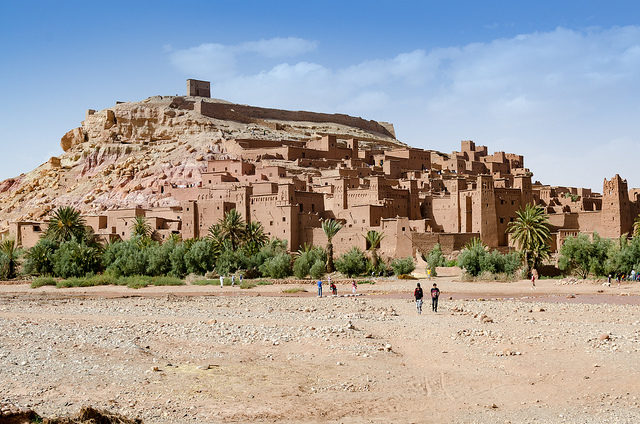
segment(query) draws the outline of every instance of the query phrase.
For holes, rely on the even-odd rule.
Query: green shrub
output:
[[[88,246],[83,242],[79,243],[74,240],[62,243],[52,256],[53,264],[53,270],[55,275],[63,278],[76,277],[81,277],[91,273],[99,272],[100,268],[100,252],[97,248]]]
[[[298,278],[304,278],[309,275],[312,267],[317,261],[321,261],[321,262],[326,264],[326,252],[320,248],[316,247],[301,253],[296,259],[294,263],[293,271],[294,275]]]
[[[30,275],[53,275],[53,256],[58,247],[58,243],[47,238],[43,238],[38,241],[38,243],[26,252],[23,268],[24,273]]]
[[[448,267],[453,267],[458,265],[456,264],[458,264],[456,259],[450,259],[452,260],[447,260],[445,266]]]
[[[376,284],[376,282],[371,280],[364,280],[357,283],[360,284],[367,284],[372,285]]]
[[[463,249],[459,255],[457,260],[458,266],[464,270],[468,274],[474,277],[479,275],[482,270],[481,264],[484,257],[487,253],[483,244],[479,242],[480,243],[472,243]]]
[[[217,272],[221,275],[228,275],[236,272],[241,269],[246,269],[248,265],[248,261],[246,256],[243,251],[239,250],[235,252],[229,249],[222,252],[217,259],[215,263],[215,268]]]
[[[187,268],[185,260],[185,257],[189,249],[189,245],[185,242],[181,242],[175,244],[169,255],[169,259],[171,264],[171,270],[169,273],[170,275],[175,277],[182,278],[187,275]]]
[[[177,244],[171,239],[163,244],[155,243],[151,244],[147,249],[147,269],[145,274],[155,276],[167,275],[171,272],[172,268],[170,255]]]
[[[395,275],[409,274],[415,270],[415,263],[412,257],[407,257],[405,258],[401,258],[393,260],[390,265],[393,270]]]
[[[287,253],[286,249],[287,245],[286,241],[274,238],[267,244],[260,249],[257,254],[248,256],[243,254],[246,272],[243,274],[248,278],[254,278],[262,276],[267,277],[268,275],[263,274],[261,270],[262,265],[268,260],[269,260],[280,254]]]
[[[131,239],[123,242],[118,242],[110,243],[106,248],[102,259],[107,271],[111,274],[119,277],[123,276],[142,275],[146,273],[148,266],[148,257],[149,249],[143,245],[141,237],[132,237]]]
[[[587,278],[589,274],[602,275],[605,273],[605,262],[610,270],[617,267],[612,265],[615,261],[617,252],[622,252],[623,249],[612,248],[610,241],[601,239],[598,235],[594,233],[592,242],[586,234],[580,234],[576,237],[568,237],[560,249],[560,256],[558,260],[558,266],[561,270],[576,274],[582,278]],[[636,264],[630,263],[625,263],[622,259],[623,267],[622,272],[628,272]],[[623,253],[619,258],[625,258]]]
[[[336,269],[343,274],[349,277],[360,275],[366,271],[368,261],[363,251],[356,247],[354,247],[346,253],[340,256],[335,262]]]
[[[256,284],[245,281],[243,281],[240,285],[239,287],[242,289],[251,289],[256,287],[257,286]]]
[[[427,267],[431,272],[431,276],[435,277],[437,274],[436,268],[444,266],[446,264],[446,260],[442,252],[440,244],[436,243],[433,248],[429,253],[429,254],[425,256],[423,254],[423,258],[427,263]]]
[[[326,268],[326,262],[321,259],[317,259],[311,267],[309,271],[310,276],[314,279],[318,279],[322,278],[325,274]]]
[[[280,253],[274,257],[269,259],[263,263],[260,267],[260,271],[263,276],[279,279],[284,278],[291,275],[291,258],[289,254],[285,253]]]
[[[54,286],[56,285],[56,281],[53,277],[45,276],[43,277],[38,277],[32,281],[31,286],[31,288],[36,288],[44,286]]]
[[[216,263],[213,245],[213,241],[206,239],[200,239],[193,243],[188,252],[186,252],[184,257],[187,273],[191,273],[201,275],[203,275],[207,272],[213,270]]]

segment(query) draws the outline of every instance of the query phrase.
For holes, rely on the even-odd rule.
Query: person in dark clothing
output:
[[[432,288],[431,290],[432,306],[432,310],[433,312],[437,312],[438,302],[438,298],[440,294],[440,290],[437,287],[436,283],[434,283]]]
[[[420,283],[417,283],[417,287],[414,291],[414,296],[416,301],[416,305],[418,314],[421,314],[422,309],[423,297],[423,291],[420,285]]]

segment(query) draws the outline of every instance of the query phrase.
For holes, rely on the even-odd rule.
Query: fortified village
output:
[[[268,235],[286,240],[291,251],[303,245],[323,245],[327,242],[320,223],[329,218],[340,220],[345,225],[333,241],[338,254],[356,246],[366,249],[364,234],[372,228],[385,234],[380,251],[386,257],[415,256],[428,251],[438,242],[446,254],[459,250],[475,236],[492,248],[507,249],[510,243],[506,230],[520,208],[532,202],[544,207],[552,226],[552,251],[557,251],[567,236],[595,232],[610,239],[632,232],[633,220],[640,211],[640,189],[628,189],[626,181],[617,175],[604,181],[602,195],[585,188],[547,186],[534,181],[522,155],[500,152],[489,154],[487,146],[476,146],[473,141],[461,141],[460,150],[448,154],[408,147],[395,139],[394,125],[344,115],[286,111],[233,104],[211,98],[209,81],[187,80],[187,96],[157,96],[138,103],[120,102],[114,107],[98,112],[89,109],[81,127],[68,132],[60,141],[65,153],[28,174],[0,183],[0,217],[6,220],[4,233],[26,248],[33,246],[46,228],[47,216],[58,205],[72,205],[83,211],[87,223],[102,240],[128,239],[135,216],[145,216],[160,241],[178,233],[183,239],[206,237],[209,227],[234,208],[248,221],[260,221]]]

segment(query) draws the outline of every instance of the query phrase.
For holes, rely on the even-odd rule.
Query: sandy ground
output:
[[[119,287],[98,287],[83,289],[30,288],[25,285],[0,285],[0,403],[27,406],[46,416],[72,413],[89,404],[153,423],[234,422],[449,423],[640,423],[640,283],[608,288],[597,284],[563,284],[555,280],[538,281],[535,292],[529,282],[505,283],[464,283],[437,278],[442,293],[438,314],[426,302],[422,316],[417,314],[411,294],[416,281],[379,280],[375,285],[359,285],[360,297],[316,298],[314,285],[299,286],[309,291],[291,296],[281,292],[290,285],[259,286],[249,290],[215,286],[153,287],[136,290]],[[347,286],[339,286],[339,293],[351,292]]]

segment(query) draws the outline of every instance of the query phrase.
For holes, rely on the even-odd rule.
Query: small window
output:
[[[36,232],[41,232],[41,227],[38,225],[34,225],[33,227],[33,231]]]
[[[402,231],[404,232],[405,231],[405,227],[402,227]]]
[[[504,218],[500,217],[502,218],[499,218],[500,224],[503,224],[504,222]]]
[[[511,205],[515,205],[515,201],[513,199],[511,202]]]
[[[273,226],[274,222],[273,224],[273,221],[270,221],[270,224],[268,225]]]
[[[286,217],[282,217],[282,221],[285,222],[286,222]]]

